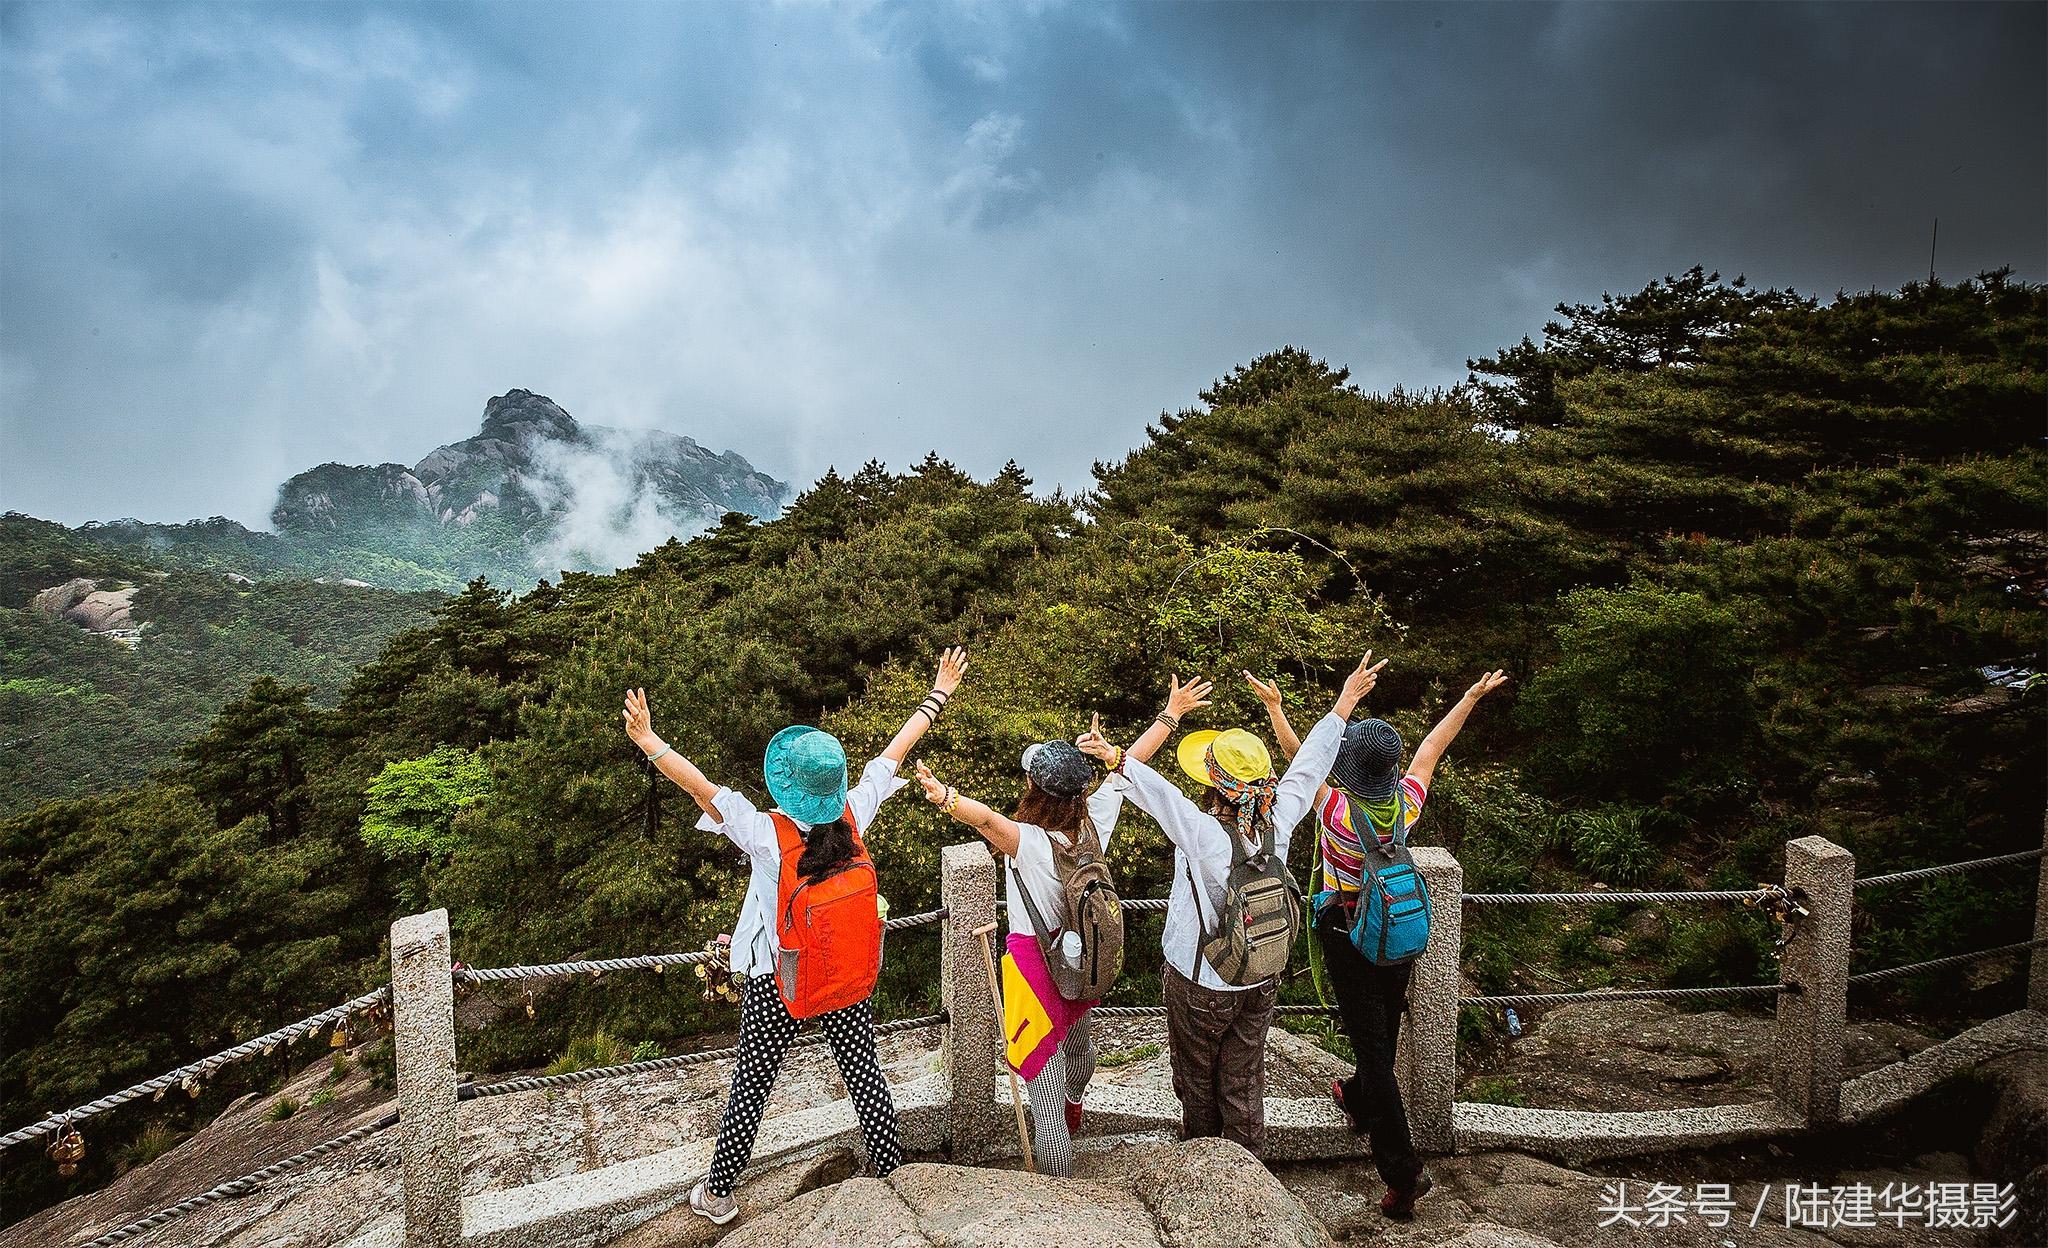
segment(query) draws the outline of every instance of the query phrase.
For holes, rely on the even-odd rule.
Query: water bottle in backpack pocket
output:
[[[1431,916],[1429,895],[1425,881],[1413,863],[1407,842],[1405,801],[1397,800],[1397,814],[1393,842],[1382,846],[1374,834],[1364,847],[1361,890],[1350,938],[1359,952],[1375,965],[1390,966],[1411,962],[1423,952],[1429,936]]]

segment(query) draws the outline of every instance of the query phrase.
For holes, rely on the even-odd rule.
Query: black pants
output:
[[[789,1047],[803,1025],[787,1011],[770,974],[748,978],[740,1007],[739,1050],[706,1184],[711,1195],[729,1196],[751,1155],[773,1083]],[[901,1163],[898,1124],[888,1084],[879,1065],[871,999],[818,1017],[855,1110],[871,1168],[877,1177],[886,1176]]]
[[[1328,975],[1336,996],[1343,1028],[1356,1053],[1356,1071],[1343,1085],[1344,1104],[1355,1122],[1368,1133],[1374,1165],[1388,1187],[1403,1191],[1412,1185],[1423,1167],[1415,1152],[1395,1070],[1398,1033],[1413,964],[1385,967],[1374,965],[1350,941],[1348,929],[1354,911],[1334,906],[1325,911],[1315,927]]]

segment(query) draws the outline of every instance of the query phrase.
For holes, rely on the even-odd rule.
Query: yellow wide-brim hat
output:
[[[1255,735],[1243,729],[1201,730],[1186,734],[1177,746],[1176,757],[1183,771],[1198,783],[1207,786],[1212,784],[1205,755],[1213,748],[1216,761],[1226,773],[1241,781],[1252,781],[1270,777],[1273,770],[1270,753],[1264,743]]]

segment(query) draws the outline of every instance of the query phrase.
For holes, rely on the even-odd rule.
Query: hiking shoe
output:
[[[735,1199],[730,1195],[721,1197],[710,1193],[705,1181],[700,1180],[689,1191],[687,1201],[690,1210],[717,1225],[726,1225],[738,1215],[739,1208]]]
[[[1382,1198],[1380,1205],[1383,1216],[1396,1221],[1409,1221],[1413,1219],[1415,1203],[1433,1189],[1433,1181],[1426,1172],[1419,1172],[1413,1184],[1405,1190],[1389,1189]]]
[[[1364,1129],[1359,1123],[1355,1116],[1351,1114],[1345,1100],[1342,1080],[1332,1079],[1330,1085],[1330,1091],[1333,1099],[1339,1109],[1344,1113],[1351,1130],[1354,1134],[1362,1133]]]
[[[1071,1138],[1078,1135],[1083,1118],[1083,1106],[1081,1101],[1068,1099],[1065,1104],[1065,1122]]]

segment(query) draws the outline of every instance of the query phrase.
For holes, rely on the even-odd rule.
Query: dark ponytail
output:
[[[804,836],[804,850],[797,864],[797,873],[814,881],[830,874],[853,858],[855,851],[854,836],[855,828],[843,814],[840,819],[829,823],[814,825]]]

